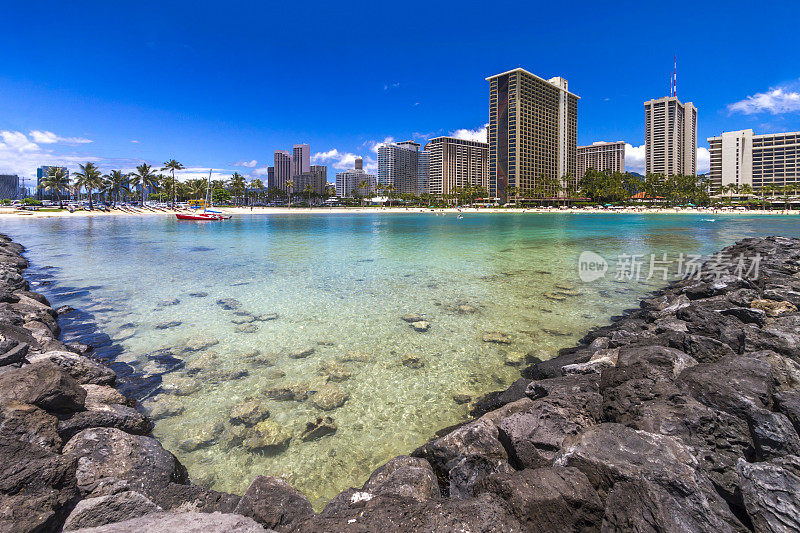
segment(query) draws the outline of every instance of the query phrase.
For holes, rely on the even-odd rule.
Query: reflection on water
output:
[[[574,261],[586,249],[613,260],[618,254],[708,253],[750,234],[800,235],[793,219],[718,215],[714,223],[690,215],[468,215],[464,216],[383,215],[241,216],[223,223],[190,223],[155,217],[0,220],[0,228],[29,247],[31,283],[57,306],[69,304],[77,310],[61,319],[65,337],[98,346],[97,353],[112,360],[125,391],[138,397],[157,420],[153,433],[187,466],[192,477],[219,490],[242,492],[256,474],[284,475],[317,505],[350,485],[360,485],[372,470],[395,455],[411,451],[439,429],[465,419],[469,407],[465,400],[510,385],[530,354],[544,359],[579,339],[589,328],[632,306],[659,283],[616,282],[612,275],[587,285],[579,282]],[[425,327],[402,319],[410,313],[429,324]]]

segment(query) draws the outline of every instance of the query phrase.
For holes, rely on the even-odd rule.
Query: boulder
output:
[[[70,506],[79,495],[75,477],[76,459],[70,456],[57,454],[39,445],[0,435],[0,531],[23,531],[27,532],[40,531],[56,531],[67,515]]]
[[[133,435],[115,428],[94,428],[81,431],[66,443],[62,453],[78,459],[77,480],[82,494],[90,494],[103,485],[113,481],[123,481],[132,489],[145,495],[157,503],[159,491],[170,482],[185,483],[187,479],[186,470],[174,456],[163,448],[158,441],[150,437]]]
[[[135,402],[127,398],[114,388],[109,386],[90,384],[82,384],[81,386],[87,393],[85,401],[86,405],[96,404],[119,405],[126,405],[133,407]]]
[[[58,418],[31,404],[13,403],[0,403],[0,435],[6,437],[40,446],[54,453],[59,453],[63,443],[62,439],[57,430]]]
[[[81,384],[112,385],[116,382],[116,373],[109,367],[93,359],[67,351],[55,352],[57,351],[51,351],[28,358],[31,363],[42,361],[49,361],[60,367],[74,378]]]
[[[793,303],[786,301],[777,301],[769,299],[755,299],[750,302],[750,307],[757,310],[761,310],[765,312],[768,317],[775,317],[790,313],[794,313],[798,311],[798,308]]]
[[[0,341],[0,366],[5,366],[11,364],[19,363],[24,360],[28,353],[29,345],[12,339],[8,339]]]
[[[545,467],[547,468],[527,469],[517,472],[493,474],[485,478],[476,489],[476,493],[491,493],[504,500],[525,530],[546,533],[558,533],[568,531],[595,531],[602,518],[604,505],[596,491],[589,482],[588,478],[578,469],[569,467],[561,468]]]
[[[60,367],[48,361],[43,361],[5,372],[0,375],[0,400],[32,404],[49,411],[66,412],[79,410],[83,408],[87,392],[81,388],[77,381]]]
[[[483,342],[499,344],[511,344],[511,338],[508,334],[501,332],[489,332],[483,334],[482,338]]]
[[[253,518],[259,523],[267,528],[283,531],[291,531],[304,521],[314,516],[312,506],[304,496],[290,485],[281,479],[273,476],[257,476],[242,497],[235,509],[235,513]]]
[[[158,491],[158,504],[164,509],[177,511],[198,511],[206,513],[214,512],[233,513],[235,508],[239,501],[239,496],[222,492],[215,491],[198,485],[174,483],[169,483]]]
[[[409,324],[411,328],[418,332],[427,332],[430,328],[430,323],[424,320],[412,322]]]
[[[150,513],[161,511],[162,509],[145,496],[135,491],[124,491],[114,494],[81,500],[68,517],[64,525],[63,531],[71,531],[83,528],[89,528],[123,521],[143,516]]]
[[[800,492],[800,458],[796,456],[787,457],[762,463],[749,463],[742,459],[738,462],[738,470],[744,503],[756,532],[773,532],[800,531],[800,500],[797,496]]]
[[[413,452],[412,456],[426,459],[436,473],[437,479],[445,494],[452,498],[464,499],[472,497],[475,485],[488,475],[499,472],[509,472],[513,470],[508,461],[508,454],[499,440],[498,429],[495,424],[483,418],[462,426],[446,435],[424,445]]]
[[[362,491],[368,493],[376,495],[395,496],[420,501],[424,501],[440,497],[440,491],[436,476],[430,464],[424,459],[406,456],[398,456],[373,472],[369,479],[362,487]]]
[[[217,300],[216,304],[226,310],[234,310],[238,309],[243,305],[239,301],[233,298],[224,298]]]
[[[492,392],[483,396],[475,401],[474,406],[469,414],[474,417],[479,417],[488,412],[499,408],[507,404],[526,397],[526,390],[532,380],[524,378],[518,378],[507,390]],[[454,394],[454,400],[457,403],[465,403],[470,401],[469,395],[463,395],[466,396],[463,402],[459,402]]]
[[[87,404],[87,410],[62,415],[58,423],[58,433],[66,441],[84,429],[105,427],[118,429],[134,435],[147,435],[152,429],[152,424],[147,417],[135,409],[124,405],[114,404]]]
[[[173,533],[177,532],[216,533],[269,533],[263,527],[250,518],[235,514],[191,512],[174,513],[164,512],[147,514],[141,517],[102,526],[73,530],[77,533]]]
[[[625,524],[639,520],[644,516],[654,516],[667,520],[665,531],[741,531],[745,529],[735,517],[709,481],[698,469],[698,463],[691,450],[679,440],[672,437],[635,430],[619,424],[605,424],[590,427],[564,445],[564,451],[555,461],[555,466],[572,466],[582,471],[597,490],[609,495],[606,505],[606,520],[612,528],[626,528]],[[618,489],[618,496],[612,495]]]
[[[594,402],[594,409],[585,409],[573,398],[554,396],[536,400],[531,408],[514,414],[502,420],[499,425],[499,439],[508,452],[510,464],[517,469],[545,467],[550,465],[561,450],[562,444],[567,437],[577,435],[585,428],[594,425],[596,418],[590,411],[599,412],[600,396],[596,393],[589,393],[595,395],[589,402]]]

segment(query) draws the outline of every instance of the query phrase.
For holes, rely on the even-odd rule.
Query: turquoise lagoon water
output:
[[[78,310],[63,320],[64,339],[89,342],[123,374],[122,388],[138,396],[146,410],[183,412],[156,420],[154,434],[187,466],[191,477],[216,489],[241,493],[256,474],[282,475],[319,506],[345,487],[361,485],[372,470],[395,455],[410,452],[440,429],[466,419],[469,405],[455,403],[455,394],[479,395],[508,386],[519,377],[519,355],[531,352],[544,359],[575,343],[592,326],[604,324],[665,281],[619,281],[611,274],[590,284],[579,281],[575,261],[582,251],[591,250],[613,261],[619,254],[708,254],[745,236],[776,234],[800,237],[800,224],[793,218],[731,215],[533,214],[466,214],[463,219],[429,214],[322,215],[242,216],[220,223],[188,223],[161,216],[91,218],[1,219],[0,230],[27,245],[33,288],[46,294],[54,305],[70,305]],[[292,438],[285,452],[269,455],[223,446],[232,406],[254,398]],[[336,385],[350,394],[344,406],[321,412],[311,401],[278,401],[267,398],[265,389],[298,385],[313,392],[326,382],[320,366],[335,360],[352,375]],[[279,318],[236,329],[238,315],[215,304],[222,297],[241,301],[240,311],[256,314],[277,313]],[[338,427],[337,433],[306,443],[300,437],[308,421],[331,415]],[[418,312],[432,325],[426,333],[415,332],[400,316]],[[508,334],[508,346],[482,341],[488,331]],[[186,343],[202,344],[218,343],[195,352],[184,352]],[[407,356],[420,358],[421,369],[402,365]],[[297,360],[289,354],[313,347],[309,356]],[[155,328],[165,320],[181,323],[167,329]]]

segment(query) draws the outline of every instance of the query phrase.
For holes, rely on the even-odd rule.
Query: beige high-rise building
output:
[[[581,146],[577,147],[577,178],[580,179],[584,177],[587,170],[592,168],[593,170],[625,173],[625,141],[619,141],[617,142],[597,142],[588,146]]]
[[[490,85],[490,116],[488,133],[489,151],[489,192],[492,197],[507,200],[506,188],[510,186],[517,187],[517,197],[543,195],[555,196],[561,192],[561,187],[555,187],[561,181],[563,185],[576,186],[577,108],[578,96],[568,91],[568,81],[558,76],[547,80],[519,68],[486,78]]]
[[[713,193],[720,193],[722,186],[737,185],[749,185],[757,190],[769,185],[782,186],[800,184],[800,132],[792,132],[756,135],[751,129],[723,133],[719,136],[708,138],[710,157],[710,180]]]
[[[676,97],[670,96],[644,102],[645,110],[645,174],[682,175],[697,175],[697,110],[690,101],[683,105]]]
[[[488,190],[488,144],[483,142],[467,140],[450,137],[437,137],[432,139],[425,145],[425,151],[430,153],[430,162],[428,188],[428,193],[439,197],[453,193],[455,189],[462,188],[469,184],[478,187],[482,187]]]
[[[274,186],[284,191],[288,189],[287,184],[295,175],[292,153],[284,150],[276,150],[274,153]]]

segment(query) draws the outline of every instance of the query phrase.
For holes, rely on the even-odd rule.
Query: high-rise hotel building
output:
[[[558,76],[547,80],[519,68],[486,78],[490,85],[490,116],[488,133],[489,149],[489,192],[492,197],[507,199],[506,188],[510,186],[517,187],[518,195],[523,197],[536,190],[544,183],[554,184],[566,178],[576,183],[577,116],[578,96],[568,91],[568,81]],[[543,193],[553,196],[561,192],[551,185]]]
[[[697,110],[690,101],[683,105],[676,97],[671,96],[645,101],[645,174],[662,174],[666,176],[681,175],[697,175]]]
[[[755,135],[752,129],[723,132],[720,136],[708,138],[710,157],[710,180],[713,193],[719,193],[723,186],[734,185],[749,185],[757,190],[769,185],[782,186],[800,184],[800,132],[791,132]]]
[[[410,140],[396,143],[385,143],[378,148],[378,184],[385,186],[391,186],[396,194],[411,194],[418,195],[427,191],[429,161],[427,152],[420,150],[420,144]]]
[[[580,179],[584,177],[588,169],[592,169],[600,171],[607,171],[625,173],[625,141],[618,142],[597,142],[588,146],[581,146],[577,147],[577,178]]]
[[[288,190],[287,183],[295,176],[295,171],[292,152],[282,150],[276,150],[274,153],[274,186],[284,191]]]
[[[295,175],[310,173],[310,146],[307,144],[295,144],[293,147],[292,157],[293,161],[293,167]]]
[[[453,193],[455,189],[463,188],[469,184],[488,189],[489,152],[487,143],[450,137],[437,137],[432,139],[425,145],[425,151],[429,153],[430,161],[428,184],[428,193],[440,197]]]

